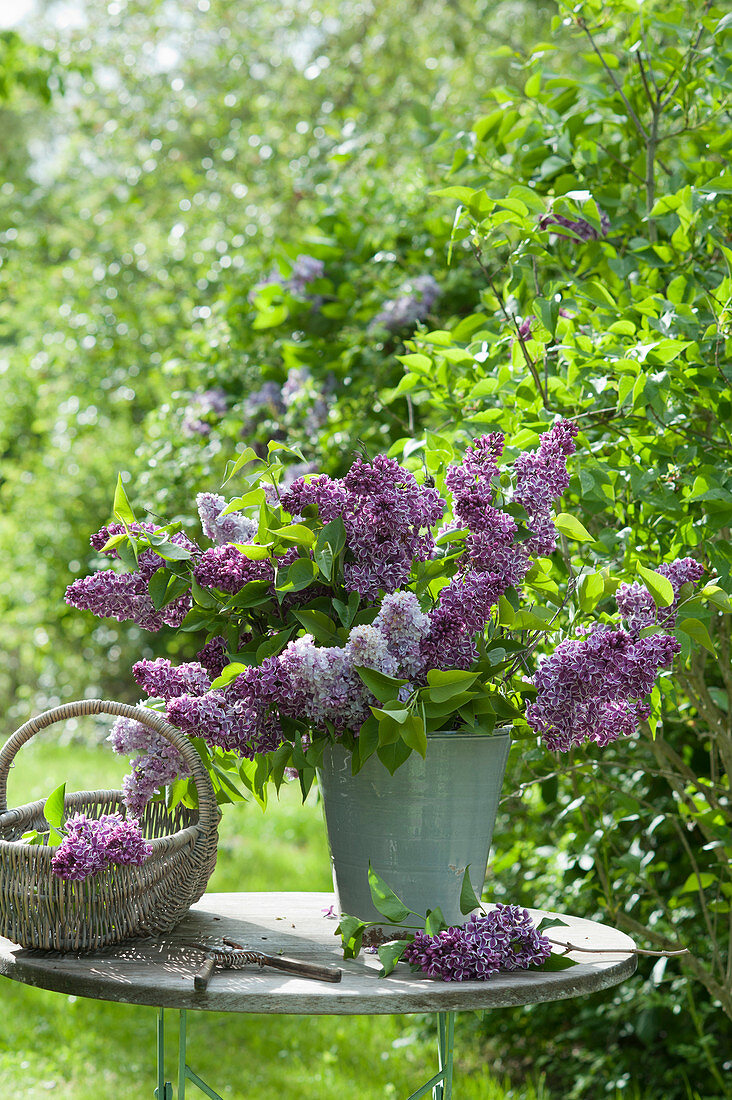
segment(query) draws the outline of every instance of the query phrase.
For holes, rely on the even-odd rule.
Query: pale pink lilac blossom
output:
[[[197,509],[204,535],[218,546],[228,543],[250,543],[255,536],[258,524],[247,516],[235,512],[223,516],[222,511],[228,505],[223,496],[211,493],[199,493],[196,498]]]

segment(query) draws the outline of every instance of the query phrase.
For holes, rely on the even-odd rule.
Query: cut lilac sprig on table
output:
[[[551,944],[536,928],[528,911],[517,906],[500,904],[483,916],[473,916],[462,926],[448,928],[433,935],[419,931],[401,957],[415,969],[444,981],[484,981],[501,971],[512,971],[540,966],[551,956]]]
[[[423,916],[412,912],[370,866],[368,874],[373,906],[383,915],[388,931],[374,921],[363,921],[354,916],[342,915],[336,934],[340,934],[345,958],[355,958],[363,948],[377,947],[383,968],[380,977],[386,977],[400,960],[409,963],[413,970],[444,981],[486,981],[499,972],[542,967],[551,956],[551,945],[526,910],[518,906],[500,903],[486,911],[475,894],[466,868],[460,896],[460,906],[464,915],[472,914],[463,926],[447,926],[438,907]]]

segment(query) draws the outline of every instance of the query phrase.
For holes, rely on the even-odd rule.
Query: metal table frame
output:
[[[438,1072],[409,1096],[406,1100],[418,1100],[432,1090],[433,1100],[451,1100],[452,1092],[455,1012],[442,1012],[437,1014],[437,1032]],[[186,1010],[179,1010],[178,1045],[178,1073],[177,1100],[185,1100],[186,1084],[189,1080],[201,1092],[213,1100],[225,1100],[191,1068],[187,1060],[187,1029]],[[155,1100],[175,1100],[173,1083],[165,1078],[165,1010],[159,1007],[157,1018],[157,1086],[154,1091]]]
[[[344,962],[333,920],[327,919],[335,899],[326,893],[206,893],[169,935],[74,956],[25,950],[0,937],[0,975],[38,987],[90,998],[150,1006],[157,1008],[157,1100],[174,1100],[174,1086],[165,1076],[166,1009],[179,1010],[177,1100],[184,1100],[188,1083],[212,1100],[223,1100],[189,1065],[187,1057],[187,1011],[312,1015],[357,1015],[427,1013],[437,1016],[438,1070],[407,1099],[416,1100],[432,1092],[432,1100],[452,1100],[454,1012],[524,1005],[579,996],[615,985],[635,972],[636,958],[633,941],[620,931],[589,920],[558,914],[566,924],[560,936],[582,949],[573,968],[551,972],[525,971],[498,974],[485,982],[444,982],[411,972],[401,963],[387,979],[378,979],[379,960],[370,953]],[[216,969],[205,993],[195,992],[193,977],[201,962],[200,952],[190,951],[190,943],[221,941],[225,936],[251,950],[284,955],[306,962],[342,967],[343,980],[336,984],[312,980],[268,968]],[[550,914],[530,909],[535,920]]]

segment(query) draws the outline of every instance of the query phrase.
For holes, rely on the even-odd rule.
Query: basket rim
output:
[[[189,738],[183,732],[172,725],[164,715],[143,704],[135,706],[111,700],[85,699],[62,704],[33,717],[11,735],[0,749],[0,813],[8,813],[7,794],[7,780],[12,761],[21,747],[40,731],[57,722],[78,717],[103,714],[131,719],[139,722],[160,735],[177,749],[189,767],[198,792],[199,802],[198,810],[200,823],[206,829],[216,829],[221,816],[210,777],[201,757]]]
[[[146,864],[158,853],[166,854],[184,847],[190,842],[194,842],[206,832],[198,822],[167,836],[152,838],[146,842],[152,846],[152,851],[145,861]],[[33,856],[36,861],[50,861],[58,850],[60,845],[41,845],[31,844],[22,840],[12,841],[0,838],[0,855],[11,851],[27,853],[28,857]],[[126,865],[114,864],[119,869],[124,869]]]
[[[206,832],[205,828],[200,819],[182,828],[161,837],[145,838],[153,848],[150,858],[160,848],[181,847],[190,840]],[[42,814],[46,801],[46,797],[34,802],[23,804],[0,813],[0,830],[6,823],[5,819],[17,820],[23,816]],[[0,837],[0,852],[23,849],[36,855],[42,852],[55,853],[61,845],[45,845],[31,844],[20,839],[10,840]],[[104,800],[109,800],[109,796],[115,796],[124,807],[124,796],[122,790],[106,789],[71,792],[66,796],[67,799],[75,796],[87,799],[104,796]],[[191,808],[192,811],[198,812],[197,808]]]

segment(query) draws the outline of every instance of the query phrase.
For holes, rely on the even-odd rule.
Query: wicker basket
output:
[[[203,894],[215,866],[219,812],[208,773],[192,744],[160,715],[147,709],[111,701],[87,700],[64,704],[32,719],[15,732],[0,751],[0,934],[27,948],[81,952],[135,938],[170,931]],[[18,839],[28,830],[48,828],[43,816],[44,800],[7,811],[7,773],[18,750],[38,731],[60,720],[101,713],[137,720],[171,742],[180,753],[194,777],[200,803],[197,811],[178,806],[170,813],[161,802],[149,802],[140,822],[143,835],[152,843],[152,852],[142,866],[113,866],[84,881],[67,881],[52,874],[51,861],[57,847],[26,844]],[[122,791],[103,791],[69,793],[64,801],[67,812],[83,812],[93,818],[124,809]]]

